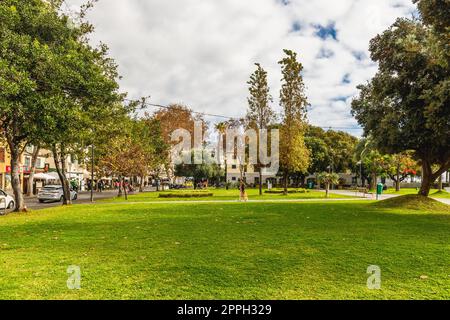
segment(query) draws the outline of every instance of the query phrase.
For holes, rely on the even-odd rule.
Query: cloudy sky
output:
[[[92,38],[93,44],[101,41],[109,45],[111,53],[120,67],[122,90],[127,91],[132,99],[151,95],[151,102],[158,104],[183,103],[198,111],[237,117],[245,114],[247,91],[246,82],[253,71],[255,62],[260,62],[268,72],[275,108],[279,110],[278,102],[281,74],[278,62],[282,56],[284,48],[295,50],[305,68],[304,75],[310,104],[309,119],[312,124],[327,127],[356,128],[358,123],[350,115],[350,101],[356,93],[356,85],[370,79],[376,71],[376,65],[371,62],[368,51],[369,40],[392,24],[398,16],[411,16],[415,10],[411,0],[125,0],[101,0],[89,14],[89,19],[97,29]],[[75,11],[82,0],[67,0],[67,7]],[[348,129],[357,136],[361,131]],[[211,122],[220,119],[208,118]]]

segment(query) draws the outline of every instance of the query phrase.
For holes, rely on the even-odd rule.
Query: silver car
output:
[[[7,194],[2,190],[0,188],[0,209],[13,209],[15,205],[15,201],[13,197]]]
[[[43,187],[39,192],[36,199],[38,199],[40,203],[42,203],[46,201],[61,202],[64,200],[64,196],[63,189],[61,185],[50,185]],[[71,200],[76,200],[77,198],[77,192],[73,190],[70,190],[71,198]]]

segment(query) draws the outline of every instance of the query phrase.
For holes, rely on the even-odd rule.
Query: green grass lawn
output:
[[[371,202],[310,202],[304,203],[245,203],[121,204],[81,205],[43,210],[24,215],[10,215],[0,218],[0,299],[291,299],[450,299],[450,212],[443,204],[432,211],[376,208]],[[368,265],[377,265],[381,268],[382,290],[370,290],[365,286],[368,276],[366,272]],[[81,266],[81,290],[69,290],[66,285],[67,277],[66,270],[69,265]]]
[[[399,189],[401,190],[397,192],[394,187],[382,192],[388,194],[408,195],[411,194],[418,194],[419,189],[413,188],[405,188]],[[443,198],[450,199],[450,193],[443,191],[440,192],[436,189],[432,189],[429,196],[433,198]]]
[[[219,189],[211,188],[204,190],[174,190],[159,192],[148,192],[131,194],[128,201],[137,202],[169,201],[175,201],[179,200],[184,201],[220,201],[239,200],[239,189]],[[287,195],[279,194],[268,194],[264,193],[261,197],[258,189],[249,189],[246,190],[249,198],[249,200],[276,200],[287,199],[291,200],[304,199],[321,199],[325,198],[325,192],[314,190],[309,190],[305,193],[291,193]],[[194,192],[205,193],[213,193],[213,197],[178,198],[159,198],[160,193],[166,194],[169,193],[177,194],[188,193],[196,193]],[[125,198],[119,198],[115,198],[102,200],[102,202],[123,202]],[[329,198],[339,199],[352,198],[348,196],[342,195],[330,194]]]

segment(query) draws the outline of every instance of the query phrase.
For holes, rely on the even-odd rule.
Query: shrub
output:
[[[213,193],[198,192],[193,192],[191,193],[161,193],[159,194],[159,198],[193,198],[212,197],[213,195]]]
[[[292,190],[288,190],[288,194],[305,193],[309,192],[308,190],[304,189],[293,189],[295,190],[290,189]],[[274,189],[270,190],[266,190],[265,193],[270,194],[283,194],[284,192],[284,190]]]

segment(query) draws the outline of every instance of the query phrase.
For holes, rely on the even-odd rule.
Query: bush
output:
[[[159,194],[159,198],[193,198],[212,197],[213,195],[213,193],[198,192],[193,192],[191,193],[161,193]]]
[[[289,191],[288,189],[288,194],[304,193],[308,193],[309,191],[305,189],[293,189],[295,190],[290,189]],[[265,193],[270,194],[283,194],[284,192],[284,190],[274,189],[270,190],[266,190]]]

